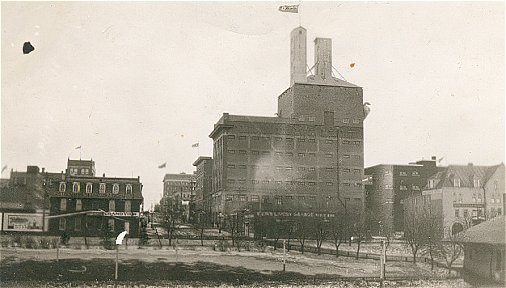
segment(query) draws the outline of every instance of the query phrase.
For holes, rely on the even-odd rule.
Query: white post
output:
[[[285,242],[287,240],[283,239],[283,272],[285,272],[286,268],[286,257]]]
[[[115,281],[117,281],[118,277],[118,251],[119,250],[118,247],[120,245],[116,245],[116,254],[115,269]]]
[[[386,251],[385,242],[383,239],[381,242],[382,251],[380,257],[380,279],[383,280],[385,279],[385,269]]]

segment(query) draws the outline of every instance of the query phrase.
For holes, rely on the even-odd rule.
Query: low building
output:
[[[50,197],[49,234],[60,235],[64,233],[71,236],[84,237],[102,236],[112,230],[117,234],[126,230],[132,238],[138,237],[140,232],[140,219],[143,203],[141,177],[131,178],[105,177],[105,173],[100,177],[96,177],[94,162],[90,160],[72,160],[68,159],[66,173],[49,173],[45,174],[46,182],[46,188]]]
[[[506,225],[505,216],[499,216],[475,226],[458,234],[459,241],[464,244],[464,278],[467,282],[485,284],[489,281],[505,285],[506,284],[505,275],[505,266],[506,234],[505,227]]]
[[[44,189],[44,178],[45,172],[43,167],[41,172],[38,166],[27,166],[27,171],[11,171],[9,179],[2,179],[2,185],[0,191],[0,231],[6,232],[41,233],[48,230],[48,224],[46,216],[49,211],[49,199]]]

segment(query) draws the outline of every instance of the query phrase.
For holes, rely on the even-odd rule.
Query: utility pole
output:
[[[285,241],[287,240],[283,239],[283,272],[287,271],[286,270],[286,250]]]

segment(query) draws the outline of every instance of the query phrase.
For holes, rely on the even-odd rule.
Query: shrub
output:
[[[52,238],[50,242],[51,243],[51,247],[54,248],[55,248],[59,247],[60,241],[58,238]]]
[[[9,247],[10,241],[9,239],[2,239],[1,242],[1,247],[2,247],[4,248]]]
[[[12,246],[15,247],[21,247],[22,239],[20,235],[15,235],[13,238],[12,242]]]
[[[43,238],[39,240],[39,247],[43,249],[49,249],[51,244],[50,245],[50,240],[46,238]]]
[[[218,241],[215,246],[216,248],[214,249],[217,249],[222,252],[224,252],[228,250],[229,246],[229,245],[228,241],[224,240],[218,240]]]
[[[38,247],[37,243],[34,239],[34,238],[30,236],[26,236],[24,239],[24,244],[25,248],[32,249],[37,249]]]

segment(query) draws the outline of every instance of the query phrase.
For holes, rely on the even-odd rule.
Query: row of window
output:
[[[77,168],[70,168],[70,174],[73,175],[77,175],[79,173],[79,169]],[[81,171],[81,175],[89,175],[90,170],[87,168],[82,168]]]
[[[67,209],[67,199],[65,198],[61,198],[60,201],[60,211],[66,211]],[[76,199],[76,202],[75,211],[82,211],[82,199]],[[123,212],[131,212],[131,201],[129,200],[125,200],[125,207]],[[107,211],[115,211],[116,207],[116,203],[115,200],[109,200],[109,210]]]
[[[74,231],[81,231],[82,225],[82,218],[78,217],[77,217],[75,218],[74,219]],[[63,231],[67,229],[67,219],[65,218],[60,218],[59,221],[59,231]],[[114,219],[108,219],[108,228],[113,231],[114,231],[115,223]],[[130,224],[128,221],[120,221],[124,223],[124,231],[130,232],[129,230]]]
[[[296,185],[303,186],[307,185],[310,186],[314,186],[318,183],[314,181],[293,181],[269,180],[265,179],[261,181],[259,180],[251,180],[249,181],[253,184],[269,184],[271,183],[279,185],[285,184],[286,185]],[[229,184],[233,184],[237,183],[242,184],[246,184],[246,180],[244,179],[227,179],[227,183]],[[355,186],[359,187],[363,185],[362,184],[361,182],[346,182],[341,184],[344,186]],[[320,182],[320,185],[333,186],[335,182]]]
[[[288,137],[284,138],[280,137],[273,137],[275,141],[280,142],[284,140],[289,143],[293,143],[295,139],[296,139],[298,143],[302,143],[307,141],[309,143],[316,143],[316,138],[294,138]],[[271,138],[268,136],[250,136],[252,141],[253,140],[259,140],[270,141]],[[342,144],[351,144],[360,145],[362,141],[356,140],[342,140]],[[325,144],[332,144],[336,141],[332,139],[325,139]],[[227,139],[233,140],[236,139],[236,135],[229,134],[231,135],[227,135]],[[247,140],[247,136],[238,136],[239,141],[240,140]]]
[[[72,185],[72,192],[77,193],[81,192],[81,183],[79,182],[73,182]],[[93,192],[93,184],[91,183],[86,183],[85,190],[85,192],[89,194]],[[116,183],[112,185],[112,193],[114,194],[118,194],[120,189],[120,185]],[[106,183],[99,183],[99,193],[106,193]],[[66,190],[66,182],[60,182],[59,188],[59,192],[65,192]],[[125,187],[125,193],[127,194],[131,194],[132,192],[132,185],[128,183]]]
[[[411,176],[420,176],[419,172],[417,171],[412,171],[411,174]],[[400,173],[399,171],[399,176],[408,176],[408,172],[402,171]]]

